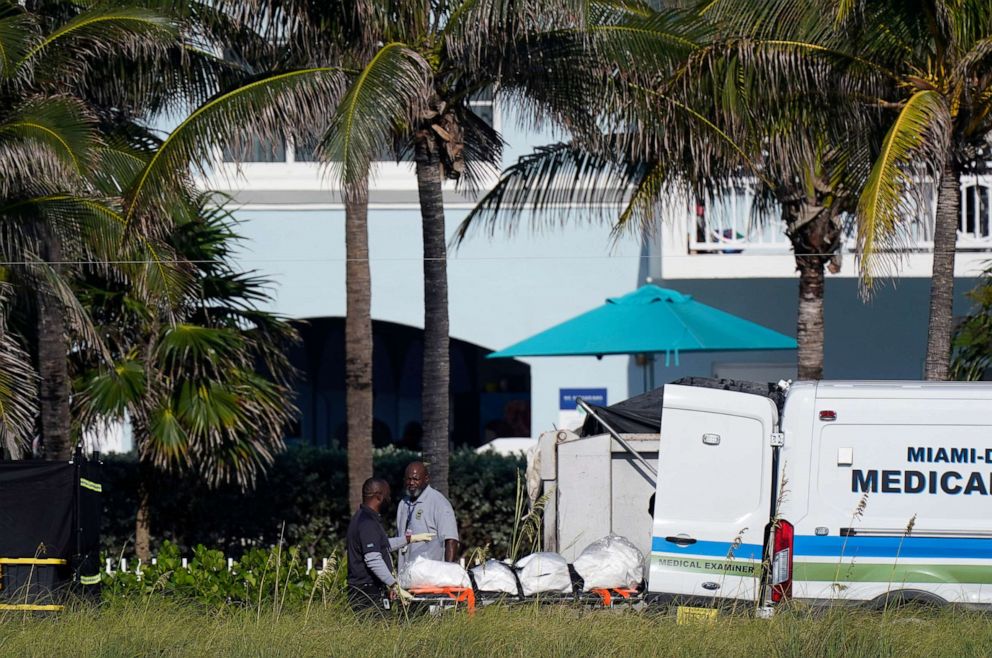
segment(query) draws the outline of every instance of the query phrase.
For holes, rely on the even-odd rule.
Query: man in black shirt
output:
[[[408,541],[406,537],[389,538],[384,530],[380,514],[383,509],[391,500],[390,488],[387,482],[378,478],[370,478],[362,485],[363,503],[352,518],[347,533],[348,574],[347,579],[349,604],[355,612],[374,608],[381,611],[389,608],[389,600],[398,595],[402,598],[410,597],[409,593],[399,588],[392,573],[393,565],[390,552],[397,549]]]

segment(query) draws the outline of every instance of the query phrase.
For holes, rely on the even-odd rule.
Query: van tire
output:
[[[911,608],[933,609],[947,606],[948,602],[938,595],[922,590],[895,590],[879,596],[868,603],[869,607],[876,610]]]

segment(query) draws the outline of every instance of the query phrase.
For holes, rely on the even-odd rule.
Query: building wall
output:
[[[927,339],[929,279],[905,278],[883,283],[866,302],[861,299],[856,278],[828,276],[825,293],[825,379],[920,379],[923,373]],[[771,279],[688,279],[659,283],[693,295],[699,300],[789,335],[795,336],[798,282],[795,278]],[[753,368],[758,373],[780,373],[791,378],[795,376],[795,352],[757,352],[681,354],[679,366],[658,364],[655,369],[655,381],[659,384],[684,376],[713,376],[719,364],[776,364],[777,368]],[[976,279],[957,279],[955,294],[955,315],[965,315],[971,305],[965,294],[975,285]],[[636,391],[644,379],[640,368],[631,365],[628,382],[632,391]],[[740,367],[734,371],[745,372],[748,368]]]
[[[623,294],[638,286],[644,259],[638,238],[627,238],[613,245],[608,227],[586,224],[583,228],[541,232],[521,231],[511,237],[475,235],[452,253],[448,264],[451,336],[495,351],[598,305],[608,297]],[[331,210],[238,211],[239,232],[244,238],[239,253],[240,264],[274,280],[273,299],[269,309],[293,318],[343,317],[345,312],[345,265],[343,211]],[[423,328],[422,246],[419,211],[378,209],[369,212],[369,231],[373,319]],[[531,366],[532,424],[535,430],[551,427],[558,419],[558,389],[562,387],[607,387],[609,401],[623,400],[628,394],[628,357],[602,358],[536,358],[523,360]],[[448,210],[446,226],[451,236],[467,210]]]
[[[663,253],[643,247],[635,236],[612,243],[609,227],[585,223],[576,227],[538,232],[523,229],[510,236],[475,234],[449,256],[451,336],[495,351],[601,304],[607,297],[625,294],[663,270]],[[832,379],[916,379],[921,377],[926,344],[929,280],[912,276],[883,283],[867,302],[860,299],[856,277],[829,277],[826,284],[825,377]],[[270,277],[275,281],[273,310],[294,318],[343,317],[345,309],[343,211],[331,210],[239,211],[240,232],[246,239],[241,248],[241,263]],[[418,211],[378,209],[369,212],[373,318],[422,328],[423,305],[420,223]],[[590,357],[524,358],[531,367],[532,432],[553,428],[558,421],[559,388],[606,388],[609,401],[616,402],[645,389],[645,369],[628,356],[608,356],[600,360]],[[783,261],[783,277],[652,280],[691,295],[704,302],[794,337],[798,281]],[[687,375],[706,376],[730,373],[769,378],[795,377],[794,352],[681,354],[666,367],[662,355],[656,361],[653,380],[657,385]],[[957,284],[955,314],[964,314],[970,306],[965,296],[976,280],[962,277]],[[724,268],[747,267],[756,257],[726,253]],[[451,235],[467,210],[458,208],[447,211],[447,231]],[[732,364],[770,364],[751,369]]]

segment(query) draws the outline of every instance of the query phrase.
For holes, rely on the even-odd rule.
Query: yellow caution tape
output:
[[[6,558],[0,557],[0,564],[29,565],[63,565],[67,564],[67,560],[54,558]]]
[[[0,604],[0,610],[29,611],[60,611],[64,609],[64,605],[47,605],[25,604]]]
[[[79,580],[81,584],[86,585],[90,585],[99,584],[101,580],[101,576],[98,574],[91,576],[80,576]]]

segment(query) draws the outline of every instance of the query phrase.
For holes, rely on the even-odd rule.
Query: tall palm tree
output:
[[[842,213],[852,210],[853,197],[846,171],[865,159],[849,148],[825,147],[824,143],[848,146],[855,125],[842,97],[832,94],[826,84],[810,85],[794,79],[783,81],[774,60],[761,67],[751,65],[752,53],[741,29],[730,33],[718,15],[630,6],[599,13],[589,27],[591,57],[602,62],[605,74],[595,81],[602,91],[592,95],[588,111],[600,114],[591,131],[574,130],[574,141],[540,149],[506,170],[500,182],[484,197],[459,228],[455,242],[463,240],[473,225],[481,222],[494,231],[501,218],[515,223],[525,210],[552,221],[567,220],[572,209],[582,207],[589,214],[620,205],[618,213],[607,209],[605,219],[615,224],[615,233],[642,231],[670,193],[710,200],[756,186],[755,220],[779,216],[792,243],[799,277],[799,311],[797,315],[798,373],[801,379],[820,379],[823,372],[823,314],[824,272],[828,263],[836,268],[843,239]],[[809,106],[831,107],[831,113],[809,112]],[[638,53],[639,66],[630,66],[631,53]],[[603,127],[614,127],[604,135]]]
[[[925,373],[927,380],[948,379],[953,323],[954,264],[961,203],[961,176],[968,163],[978,159],[992,132],[992,58],[988,44],[992,41],[992,4],[978,0],[915,0],[908,2],[837,2],[837,20],[847,33],[856,35],[850,54],[877,69],[879,103],[887,109],[888,130],[858,206],[860,232],[866,248],[897,235],[900,219],[920,209],[904,191],[915,188],[918,177],[923,172],[937,183],[928,340]]]
[[[936,187],[936,209],[925,378],[936,380],[947,379],[953,320],[954,263],[960,214],[960,185],[962,172],[986,145],[992,128],[992,65],[988,45],[992,36],[992,6],[980,0],[886,0],[870,3],[859,0],[825,0],[806,4],[805,12],[822,19],[814,30],[795,22],[779,22],[763,44],[765,49],[787,59],[790,65],[812,63],[819,68],[843,72],[846,93],[860,101],[864,112],[881,117],[886,133],[870,169],[864,172],[856,213],[862,278],[867,285],[897,259],[900,250],[910,238],[904,229],[906,220],[926,214]],[[727,4],[728,11],[753,22],[778,10],[776,3],[765,0]]]
[[[569,45],[575,40],[575,28],[585,21],[585,3],[557,2],[426,1],[390,5],[390,20],[381,35],[381,45],[351,82],[322,141],[326,159],[340,163],[340,175],[347,186],[363,179],[385,147],[398,141],[400,152],[412,154],[418,186],[422,225],[424,286],[424,348],[422,406],[425,460],[431,464],[432,484],[445,493],[448,483],[448,446],[450,438],[447,252],[443,194],[444,180],[454,180],[473,187],[500,163],[502,142],[498,134],[472,110],[471,97],[486,90],[495,90],[497,100],[509,100],[540,117],[553,116],[540,101],[548,97],[561,97],[577,105],[584,87],[556,85],[562,76],[546,67],[553,47],[562,45],[557,30]]]
[[[109,52],[127,60],[149,57],[174,39],[175,27],[158,13],[128,4],[108,3],[97,6],[74,6],[39,3],[1,2],[0,7],[0,46],[4,54],[0,75],[0,95],[3,99],[0,121],[0,165],[5,174],[0,196],[3,227],[0,244],[14,291],[7,304],[22,307],[20,334],[30,338],[24,345],[32,353],[39,387],[39,423],[45,456],[56,459],[67,459],[73,447],[69,407],[69,380],[66,361],[70,333],[86,344],[100,347],[83,310],[72,294],[71,282],[80,262],[110,259],[108,236],[114,232],[115,214],[96,191],[91,174],[100,168],[103,145],[96,117],[78,93],[80,83],[103,65]]]
[[[389,22],[390,13],[385,4],[360,0],[320,3],[297,3],[278,0],[260,0],[237,9],[232,6],[228,12],[238,23],[251,31],[252,38],[232,41],[227,47],[228,56],[252,68],[275,70],[308,67],[345,66],[357,72],[367,63]],[[347,430],[349,507],[356,510],[362,500],[361,488],[365,480],[372,476],[373,376],[373,340],[371,314],[371,278],[368,257],[368,177],[368,172],[344,186],[346,263],[345,374],[345,403]],[[294,142],[299,149],[312,147],[331,122],[329,111],[325,117],[294,130]],[[340,99],[331,97],[323,100],[322,107],[333,108]]]

